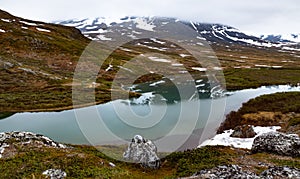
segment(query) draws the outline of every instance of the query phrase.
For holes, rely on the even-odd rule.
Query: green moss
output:
[[[295,158],[288,160],[280,159],[276,159],[274,158],[268,160],[274,163],[279,166],[286,166],[300,168],[300,158],[298,157],[299,158]]]
[[[296,84],[299,82],[300,70],[299,68],[293,68],[271,69],[234,69],[230,68],[224,70],[224,74],[226,82],[226,88],[229,90],[236,90],[248,88],[256,88],[264,85],[266,86],[271,85],[292,84]]]
[[[273,94],[263,95],[256,98],[252,99],[245,103],[243,103],[242,107],[237,111],[233,111],[229,113],[226,117],[226,119],[221,125],[218,130],[218,134],[225,130],[232,129],[242,123],[242,117],[244,114],[251,113],[256,113],[261,111],[274,112],[280,112],[284,113],[293,112],[300,113],[300,92],[280,92],[282,93],[277,93]],[[299,120],[300,119],[296,118],[294,119],[290,120],[289,125],[295,125],[299,124]]]
[[[297,118],[293,118],[289,120],[288,125],[289,126],[295,126],[300,124],[300,117],[295,117]]]
[[[235,155],[229,151],[226,147],[216,146],[218,147],[208,146],[206,147],[190,150],[183,152],[175,152],[166,157],[165,160],[168,161],[170,166],[176,168],[176,176],[182,177],[185,176],[190,176],[199,170],[212,168],[219,165],[229,164],[230,162],[230,158]]]

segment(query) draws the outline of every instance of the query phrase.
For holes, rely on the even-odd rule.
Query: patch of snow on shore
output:
[[[159,84],[165,83],[165,81],[161,80],[162,81],[158,81],[150,84],[149,86],[155,86]]]
[[[143,93],[142,96],[141,96],[138,98],[132,100],[131,104],[148,104],[154,96],[153,92],[149,92],[147,93]]]
[[[213,145],[232,146],[236,148],[242,148],[251,149],[253,142],[256,137],[265,133],[272,132],[274,132],[281,128],[280,126],[273,126],[265,127],[255,126],[257,127],[253,127],[254,131],[258,134],[255,137],[251,138],[240,138],[230,137],[234,130],[231,129],[229,130],[224,131],[222,134],[218,134],[211,139],[208,139],[198,146],[199,148],[205,146],[209,145]]]

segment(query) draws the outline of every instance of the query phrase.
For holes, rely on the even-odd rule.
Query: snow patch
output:
[[[100,33],[104,33],[109,32],[107,30],[100,29],[93,31],[83,32],[83,34],[89,34]]]
[[[146,45],[139,43],[137,45],[145,47],[151,49],[162,51],[166,51],[167,48],[162,48],[154,47]]]
[[[24,21],[19,21],[19,22],[29,26],[38,26],[38,24]]]
[[[170,63],[172,61],[169,60],[156,57],[150,57],[152,56],[148,57],[150,60],[158,62]]]
[[[293,48],[289,47],[282,47],[283,50],[298,51],[300,51],[300,49]]]
[[[154,31],[154,29],[156,26],[152,24],[152,22],[149,23],[146,19],[142,18],[137,18],[136,20],[135,18],[136,28],[137,28],[148,31]]]
[[[197,67],[192,67],[193,70],[196,70],[202,72],[207,71],[207,68]]]
[[[165,44],[167,42],[160,41],[154,38],[150,38],[150,40],[152,40],[154,42],[161,44]]]
[[[172,64],[172,66],[183,66],[183,64],[179,63],[176,63]]]
[[[190,56],[191,55],[185,54],[178,54],[183,58]]]
[[[2,21],[10,23],[8,22],[11,22],[11,20],[7,19],[1,19]]]
[[[131,52],[133,51],[131,50],[126,48],[120,47],[118,48],[124,51]]]
[[[148,92],[150,93],[143,93],[139,98],[133,99],[131,103],[134,104],[148,104],[155,95],[154,96],[153,92]]]
[[[0,29],[0,30],[1,33],[5,33],[6,31],[2,29]]]
[[[89,26],[85,28],[85,29],[89,30],[97,28],[99,26]]]
[[[47,29],[39,28],[37,27],[36,29],[39,31],[45,32],[49,32],[47,33],[51,32],[51,31]]]
[[[97,35],[97,38],[101,39],[99,40],[107,41],[111,41],[112,39],[113,38],[108,38],[103,35]]]
[[[104,70],[107,71],[108,71],[112,69],[113,67],[110,63],[109,66]]]
[[[149,86],[154,87],[152,86],[156,86],[156,85],[165,83],[165,81],[161,80],[150,84]]]
[[[265,133],[272,132],[277,132],[275,131],[281,128],[280,126],[275,126],[265,127],[255,126],[257,127],[253,127],[254,131],[258,134],[255,137],[251,138],[240,138],[230,137],[234,130],[227,130],[222,133],[223,134],[218,134],[211,139],[209,139],[205,141],[197,147],[201,147],[209,145],[215,145],[232,146],[236,148],[242,148],[251,149],[254,139],[258,136]]]

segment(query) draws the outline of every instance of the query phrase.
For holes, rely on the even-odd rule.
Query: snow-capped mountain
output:
[[[246,44],[271,47],[269,46],[278,46],[277,41],[276,43],[272,43],[255,36],[248,35],[235,28],[225,25],[218,24],[200,23],[183,21],[171,18],[154,17],[150,18],[140,17],[127,17],[123,18],[99,18],[91,19],[75,20],[61,21],[56,23],[69,26],[75,27],[81,30],[85,36],[94,40],[111,40],[114,38],[108,35],[112,32],[116,33],[116,31],[123,34],[134,38],[135,34],[139,33],[138,30],[154,31],[157,26],[164,25],[171,22],[174,22],[187,25],[196,31],[201,37],[206,39],[209,43],[231,43]]]
[[[291,34],[275,35],[261,35],[261,39],[271,42],[295,42],[300,43],[300,33],[296,34]]]
[[[223,45],[221,46],[239,45],[260,48],[277,48],[280,50],[299,51],[299,44],[296,42],[300,42],[300,35],[297,34],[276,36],[272,35],[259,37],[245,33],[231,26],[219,24],[201,23],[179,20],[174,18],[156,17],[126,17],[122,18],[99,18],[75,20],[59,21],[54,23],[75,27],[81,31],[85,36],[93,40],[104,41],[113,41],[123,37],[131,39],[137,39],[144,35],[144,38],[149,32],[162,31],[168,32],[178,31],[178,27],[184,25],[188,27],[198,34],[197,38],[202,39],[210,44]],[[170,26],[167,30],[162,27]]]

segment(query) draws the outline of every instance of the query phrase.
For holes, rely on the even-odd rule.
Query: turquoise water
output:
[[[58,112],[17,113],[0,121],[0,132],[15,131],[29,131],[45,135],[59,142],[77,144],[90,144],[97,145],[121,143],[127,142],[136,134],[140,134],[149,139],[155,140],[158,144],[166,141],[175,142],[181,140],[185,141],[189,138],[196,146],[203,141],[214,134],[215,130],[223,119],[226,114],[233,110],[236,110],[245,102],[260,95],[286,91],[300,91],[300,87],[292,87],[285,85],[280,86],[274,86],[230,92],[227,96],[215,99],[210,98],[193,100],[185,100],[172,103],[151,103],[151,101],[144,104],[133,104],[132,101],[124,100],[117,100],[104,104],[83,108],[76,110],[69,110]],[[187,148],[192,145],[187,143]],[[162,145],[161,148],[167,147]],[[168,144],[169,147],[173,145]],[[177,147],[174,143],[174,147]]]

